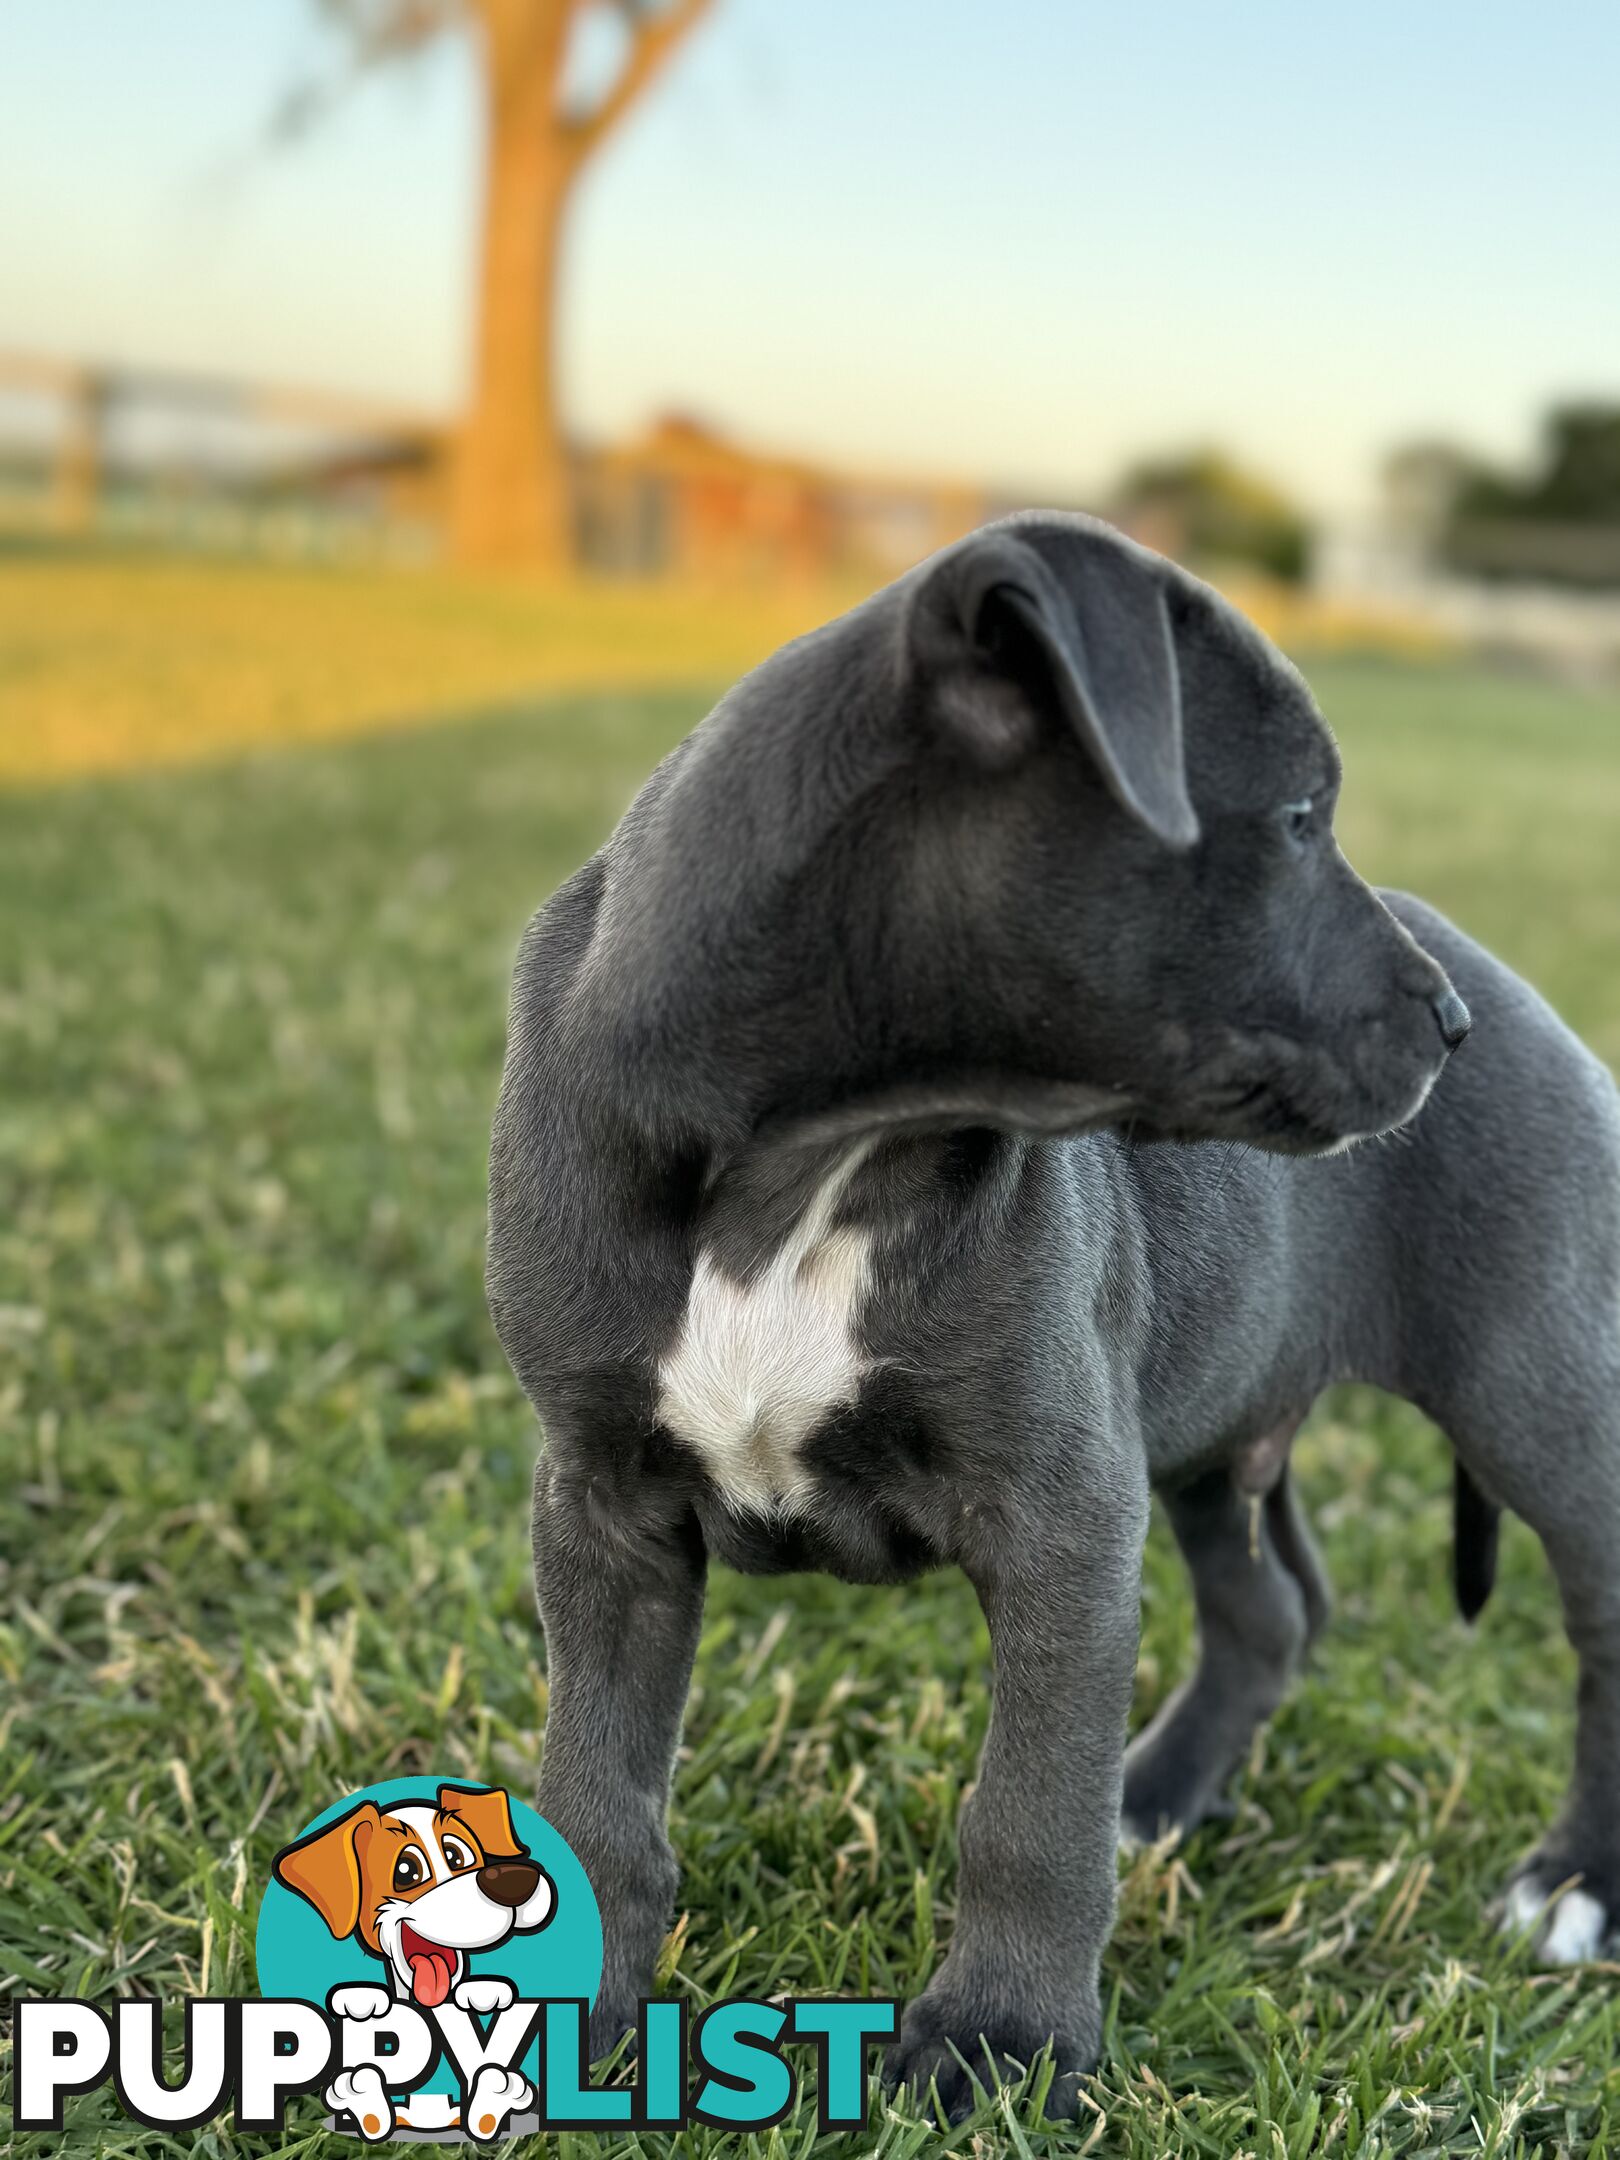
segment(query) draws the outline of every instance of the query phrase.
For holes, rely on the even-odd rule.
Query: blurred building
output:
[[[576,446],[571,455],[575,557],[581,567],[608,575],[685,578],[726,583],[814,582],[848,574],[892,574],[981,524],[997,507],[985,491],[957,484],[856,474],[745,447],[690,416],[671,414],[628,443]],[[444,433],[407,435],[347,448],[301,477],[319,493],[391,521],[440,524],[444,513],[450,440]]]
[[[891,574],[970,530],[993,512],[985,492],[957,485],[859,475],[751,451],[688,416],[670,415],[631,444],[578,451],[575,460],[577,553],[587,567],[645,575],[674,574],[732,582],[825,578],[853,572]]]
[[[61,531],[145,530],[183,540],[207,537],[298,552],[429,552],[445,527],[453,437],[442,421],[277,385],[232,383],[184,374],[0,355],[0,513]],[[847,472],[747,448],[690,416],[669,415],[630,443],[576,446],[571,455],[575,552],[579,565],[603,574],[759,583],[892,574],[971,529],[1000,507],[982,490],[957,484]]]

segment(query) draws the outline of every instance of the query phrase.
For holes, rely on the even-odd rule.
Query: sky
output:
[[[561,336],[567,416],[582,433],[620,436],[669,408],[697,414],[754,443],[874,470],[972,477],[1038,500],[1095,497],[1132,457],[1217,442],[1324,514],[1363,509],[1391,446],[1437,432],[1509,461],[1527,458],[1551,400],[1620,392],[1620,7],[1611,0],[1225,0],[716,0],[713,13],[586,177],[572,213]],[[461,39],[357,87],[315,137],[265,153],[265,121],[278,95],[325,52],[308,0],[8,0],[0,11],[0,347],[180,365],[365,393],[449,414],[465,381],[478,184],[479,108],[471,50]]]

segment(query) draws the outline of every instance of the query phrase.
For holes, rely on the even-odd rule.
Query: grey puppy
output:
[[[1575,1773],[1565,1810],[1510,1886],[1510,1908],[1560,1961],[1596,1954],[1620,1912],[1620,1119],[1611,1079],[1523,983],[1422,904],[1365,886],[1334,844],[1339,757],[1301,676],[1209,588],[1091,520],[1031,513],[973,535],[759,667],[655,772],[607,845],[534,918],[519,958],[493,1155],[489,1291],[502,1344],[544,1424],[533,1538],[552,1689],[538,1804],[579,1853],[601,1900],[607,1963],[591,2034],[598,2055],[635,2021],[677,1887],[666,1805],[710,1557],[749,1572],[814,1568],[873,1583],[957,1563],[986,1609],[995,1659],[994,1711],[973,1797],[962,1809],[957,1914],[949,1955],[905,2017],[889,2070],[964,2108],[970,2081],[1053,2045],[1061,2110],[1099,2048],[1099,1961],[1114,1915],[1116,1838],[1191,1827],[1210,1811],[1324,1619],[1328,1594],[1287,1477],[1288,1441],[1322,1388],[1367,1381],[1418,1404],[1457,1455],[1457,1594],[1471,1616],[1489,1589],[1498,1508],[1515,1509],[1543,1538],[1581,1663]],[[1196,1673],[1126,1750],[1149,1489],[1158,1488],[1191,1572],[1202,1642]],[[1404,1127],[1400,1146],[1351,1146]]]

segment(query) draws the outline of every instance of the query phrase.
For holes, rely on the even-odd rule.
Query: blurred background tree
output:
[[[572,555],[567,451],[557,395],[554,322],[567,209],[583,169],[657,77],[671,53],[708,10],[709,0],[316,0],[323,14],[345,34],[356,70],[399,59],[452,32],[472,36],[479,52],[484,99],[484,179],[473,371],[453,464],[450,528],[452,549],[460,560],[564,566]],[[618,70],[589,102],[577,104],[568,93],[576,34],[592,16],[616,18],[622,31]],[[327,109],[334,85],[313,81],[296,87],[282,105],[276,132],[286,137],[302,132]]]
[[[1597,590],[1620,589],[1620,403],[1592,400],[1555,404],[1543,424],[1539,457],[1520,474],[1486,462],[1469,450],[1450,444],[1422,443],[1406,446],[1385,467],[1385,494],[1402,528],[1416,535],[1448,569],[1466,577]]]
[[[1130,530],[1161,551],[1209,566],[1227,565],[1257,570],[1291,584],[1302,581],[1309,563],[1310,528],[1304,517],[1282,493],[1212,448],[1184,455],[1143,462],[1131,468],[1122,480],[1112,513]]]
[[[1548,416],[1543,433],[1543,454],[1538,468],[1522,480],[1480,466],[1463,481],[1455,505],[1459,517],[1487,516],[1594,524],[1620,524],[1620,404],[1585,403],[1559,406]]]

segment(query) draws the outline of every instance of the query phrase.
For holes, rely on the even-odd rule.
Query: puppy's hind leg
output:
[[[1574,1766],[1566,1800],[1556,1820],[1510,1879],[1503,1905],[1503,1924],[1509,1931],[1530,1933],[1542,1963],[1564,1966],[1611,1954],[1620,1946],[1620,1414],[1620,1368],[1595,1387],[1558,1390],[1561,1400],[1542,1399],[1533,1426],[1516,1421],[1510,1438],[1496,1422],[1487,1440],[1451,1425],[1461,1455],[1492,1497],[1511,1507],[1538,1533],[1559,1587],[1566,1629],[1578,1658]]]
[[[1164,1496],[1164,1505],[1191,1576],[1199,1629],[1199,1665],[1127,1750],[1122,1836],[1147,1843],[1172,1831],[1186,1832],[1220,1808],[1223,1788],[1246,1754],[1255,1732],[1277,1709],[1330,1607],[1327,1585],[1293,1495],[1285,1459],[1279,1461],[1264,1497],[1241,1487],[1231,1469],[1218,1469]]]
[[[590,2058],[599,2059],[635,2023],[639,2001],[652,1992],[655,1959],[669,1919],[679,1876],[665,1827],[670,1782],[702,1613],[706,1561],[700,1533],[676,1496],[664,1496],[654,1479],[615,1480],[605,1469],[548,1451],[537,1469],[533,1525],[537,1588],[548,1653],[549,1703],[537,1807],[568,1841],[595,1889],[603,1926],[605,1970],[590,2021]]]
[[[1293,1578],[1302,1596],[1306,1620],[1306,1648],[1316,1641],[1332,1614],[1332,1593],[1318,1552],[1302,1511],[1289,1468],[1285,1465],[1274,1487],[1265,1498],[1265,1523],[1278,1556]]]

